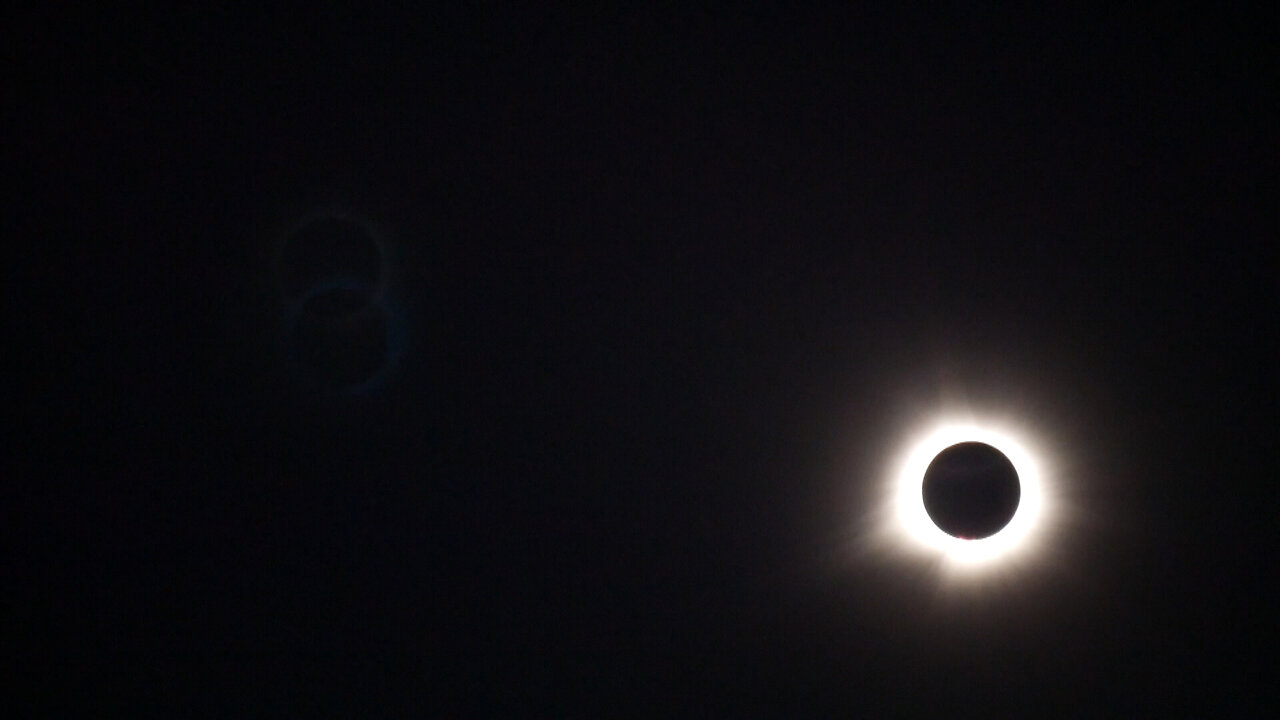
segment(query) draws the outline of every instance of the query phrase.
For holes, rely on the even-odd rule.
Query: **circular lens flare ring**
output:
[[[911,444],[900,464],[892,499],[900,532],[913,548],[939,554],[949,562],[966,565],[980,565],[1017,556],[1032,549],[1043,524],[1045,509],[1045,492],[1042,470],[1027,441],[1018,433],[994,426],[975,423],[947,423],[925,433]],[[1021,487],[1021,497],[1015,514],[1005,527],[995,534],[982,539],[962,539],[950,535],[935,525],[926,511],[923,499],[923,482],[926,470],[937,455],[949,447],[964,442],[980,442],[994,447],[1006,456],[1015,468]]]

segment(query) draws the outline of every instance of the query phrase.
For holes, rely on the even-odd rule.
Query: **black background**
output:
[[[11,200],[6,289],[12,341],[3,522],[5,693],[19,716],[114,710],[169,716],[1125,716],[1155,709],[1258,718],[1274,700],[1275,268],[1264,252],[1276,239],[1274,13],[1054,12],[983,7],[784,12],[764,9],[521,10],[490,3],[449,10],[422,8],[175,11],[167,17],[18,11],[5,23]],[[1045,553],[978,583],[950,584],[931,565],[867,544],[892,458],[919,428],[962,405],[1014,418],[1051,450],[1065,510]],[[303,394],[277,363],[267,260],[284,226],[325,207],[368,218],[395,250],[402,313],[412,330],[398,371],[377,391],[344,400]]]

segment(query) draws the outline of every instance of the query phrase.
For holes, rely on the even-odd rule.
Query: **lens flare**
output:
[[[1007,561],[1028,558],[1042,542],[1049,510],[1043,457],[1027,434],[997,425],[977,422],[943,422],[915,436],[899,459],[890,487],[889,500],[894,531],[904,548],[940,558],[953,568],[971,570],[1003,564]],[[945,448],[967,441],[986,443],[1002,452],[1014,464],[1021,486],[1021,497],[1016,513],[1004,528],[990,537],[979,539],[962,539],[949,535],[933,523],[925,509],[922,493],[924,475],[931,461]]]

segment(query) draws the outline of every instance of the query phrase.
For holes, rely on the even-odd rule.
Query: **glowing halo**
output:
[[[260,257],[263,273],[260,287],[275,297],[273,345],[279,369],[294,389],[311,399],[355,399],[373,395],[396,379],[403,355],[410,350],[412,320],[402,296],[401,251],[383,222],[356,208],[339,205],[323,205],[297,209],[274,225],[271,242],[265,243]],[[341,353],[370,351],[369,364],[353,376],[339,379],[325,376],[327,371],[304,360],[299,341],[308,331],[312,340],[337,344]],[[305,258],[305,244],[294,248],[301,235],[316,228],[329,232],[339,229],[341,242],[359,249],[339,253],[337,261],[313,263],[295,279],[288,276],[291,263],[306,266],[306,259],[290,258],[291,251]],[[325,301],[349,300],[334,317],[314,310]],[[373,343],[363,349],[361,341]]]
[[[1020,433],[981,423],[943,423],[917,436],[900,459],[891,487],[891,501],[896,534],[909,548],[932,554],[957,567],[974,568],[1022,556],[1035,549],[1043,533],[1047,512],[1046,492],[1043,465],[1030,442]],[[934,524],[924,508],[922,486],[926,469],[938,453],[951,446],[966,441],[982,442],[994,447],[1004,454],[1015,467],[1021,487],[1021,498],[1014,516],[1004,528],[990,537],[979,539],[961,539],[948,534]]]

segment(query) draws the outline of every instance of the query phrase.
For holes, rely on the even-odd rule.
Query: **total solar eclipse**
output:
[[[382,283],[382,252],[374,236],[364,224],[352,218],[333,216],[321,216],[306,223],[293,232],[284,245],[279,261],[279,281],[286,296],[296,298],[312,295],[326,288],[338,288],[370,293]]]
[[[1011,461],[997,449],[985,443],[970,441],[952,445],[936,455],[924,473],[922,492],[925,511],[936,526],[951,536],[968,540],[987,538],[1001,531],[1014,516],[1018,508],[1021,492],[1017,471]]]
[[[962,576],[989,576],[989,571],[1004,572],[1027,568],[1029,562],[1041,557],[1062,510],[1053,491],[1056,476],[1051,447],[1031,425],[1011,417],[981,416],[969,410],[944,411],[936,422],[920,426],[907,439],[886,477],[884,514],[878,527],[890,551],[935,558]]]
[[[320,213],[292,229],[285,237],[275,263],[276,280],[281,295],[280,340],[289,371],[303,388],[320,393],[349,395],[371,390],[385,380],[401,345],[403,330],[391,290],[385,242],[370,223],[343,213]]]

